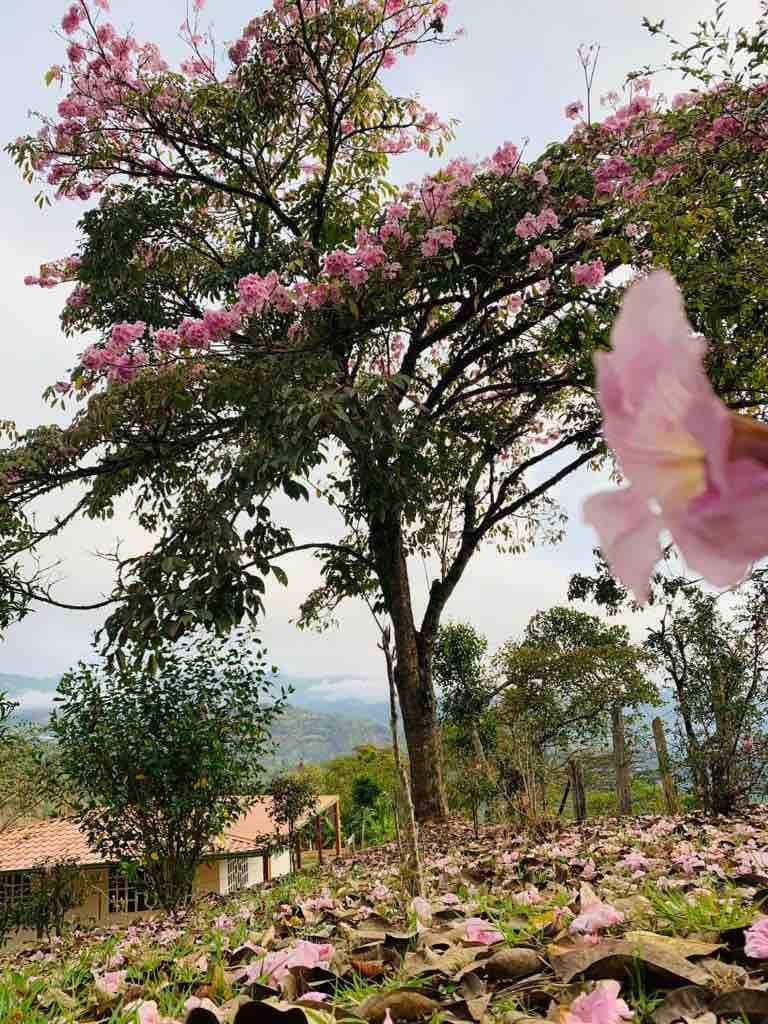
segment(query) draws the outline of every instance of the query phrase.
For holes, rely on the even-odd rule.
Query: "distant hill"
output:
[[[391,742],[389,730],[373,720],[337,714],[321,713],[290,705],[275,722],[273,728],[273,737],[279,745],[279,752],[275,759],[275,768],[293,767],[301,761],[311,763],[328,760],[338,756],[350,753],[359,745],[389,746]]]
[[[323,679],[301,679],[290,698],[291,704],[274,724],[273,735],[279,746],[278,754],[270,764],[270,769],[289,767],[304,761],[308,763],[328,760],[340,755],[351,753],[355,747],[364,744],[387,746],[390,742],[389,727],[376,702],[337,696],[333,691],[334,682]],[[0,689],[22,704],[19,717],[42,724],[48,721],[58,680],[54,678],[40,678],[0,673]],[[293,686],[296,681],[282,677],[279,682]],[[303,697],[309,705],[299,706]],[[374,708],[373,715],[365,713]],[[327,691],[332,696],[323,698]]]

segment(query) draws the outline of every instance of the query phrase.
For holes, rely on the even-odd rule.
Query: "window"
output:
[[[244,857],[234,857],[227,860],[227,889],[229,893],[237,892],[247,887],[249,883],[249,865],[248,858]]]
[[[8,909],[14,905],[23,902],[31,897],[31,874],[23,872],[15,872],[0,875],[0,910]]]
[[[129,877],[115,865],[109,867],[108,895],[109,913],[133,913],[150,909],[150,902],[148,898],[146,880],[142,871],[138,871],[135,877]]]

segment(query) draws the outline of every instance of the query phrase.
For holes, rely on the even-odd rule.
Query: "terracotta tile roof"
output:
[[[74,818],[55,818],[32,822],[0,834],[0,872],[28,870],[44,860],[72,859],[82,866],[95,866],[109,862],[90,847]],[[220,840],[213,845],[212,854],[219,856],[236,853],[257,852],[264,846],[264,837],[276,834],[276,827],[270,815],[272,800],[265,796],[226,829]],[[302,818],[302,825],[315,813],[324,813],[338,801],[338,796],[319,796],[315,811]]]

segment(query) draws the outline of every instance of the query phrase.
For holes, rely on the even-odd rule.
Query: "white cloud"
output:
[[[388,691],[386,683],[382,679],[366,678],[349,678],[326,680],[311,686],[303,691],[303,696],[320,698],[329,703],[336,703],[353,699],[373,704],[388,698]]]
[[[22,692],[11,695],[12,699],[18,702],[22,711],[45,710],[51,709],[53,705],[54,692],[50,690],[36,689],[29,689]]]

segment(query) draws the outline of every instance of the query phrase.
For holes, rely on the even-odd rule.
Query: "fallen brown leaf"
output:
[[[434,1000],[412,989],[400,989],[381,995],[369,997],[360,1004],[357,1010],[358,1014],[372,1024],[381,1024],[388,1008],[393,1021],[414,1021],[428,1016],[440,1009],[440,1004]]]

